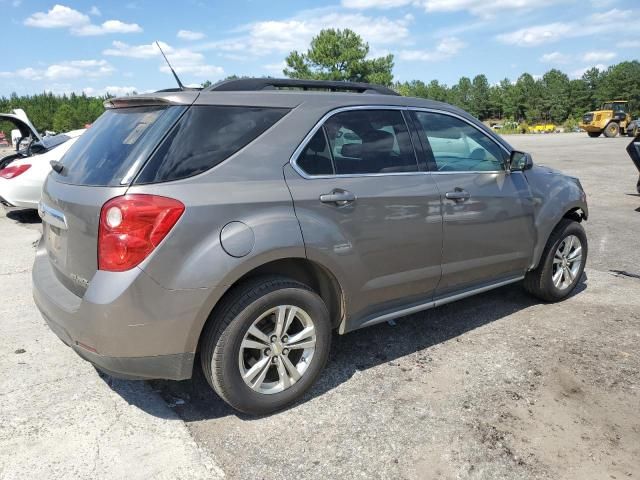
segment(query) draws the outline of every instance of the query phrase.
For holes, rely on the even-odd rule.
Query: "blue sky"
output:
[[[141,92],[173,86],[173,80],[152,42],[159,40],[185,84],[196,84],[208,79],[214,81],[231,74],[282,76],[283,60],[291,49],[306,50],[310,39],[323,28],[352,28],[369,42],[373,57],[392,52],[395,56],[395,77],[400,80],[438,80],[450,85],[461,77],[485,73],[492,84],[506,77],[514,80],[523,72],[539,75],[552,68],[558,68],[575,78],[592,65],[602,68],[615,63],[640,58],[640,1],[580,0],[335,0],[331,2],[292,0],[249,0],[215,1],[194,0],[66,1],[59,3],[31,0],[0,0],[4,54],[0,63],[0,95],[35,93],[45,91],[60,93],[75,91],[90,94]]]

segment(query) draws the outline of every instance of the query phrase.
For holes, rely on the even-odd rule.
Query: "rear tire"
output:
[[[601,132],[587,132],[589,137],[594,138],[596,138],[600,136],[601,134]]]
[[[609,138],[613,138],[617,136],[619,134],[620,130],[618,123],[614,122],[610,122],[605,128],[604,132],[605,136]]]
[[[537,268],[527,273],[524,280],[524,288],[532,295],[546,302],[556,302],[565,298],[572,292],[582,276],[587,259],[588,249],[587,237],[581,224],[573,220],[563,219],[555,228],[551,234]],[[574,265],[576,261],[580,261],[578,265]]]
[[[204,375],[215,392],[232,407],[242,412],[254,415],[262,415],[278,411],[298,399],[313,384],[325,365],[329,354],[331,335],[331,327],[328,310],[322,299],[306,285],[284,277],[271,276],[257,278],[236,287],[228,294],[214,311],[203,333],[201,343],[201,361]],[[293,338],[299,334],[304,336],[299,340]],[[278,319],[287,320],[278,326]]]

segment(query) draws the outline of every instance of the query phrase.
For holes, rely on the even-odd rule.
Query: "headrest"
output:
[[[345,157],[358,158],[362,157],[362,144],[358,143],[350,143],[348,144],[344,144],[341,149],[341,155]]]
[[[368,151],[372,151],[372,150],[384,152],[390,152],[393,150],[395,137],[392,133],[382,130],[371,130],[366,133],[363,143],[366,145]]]

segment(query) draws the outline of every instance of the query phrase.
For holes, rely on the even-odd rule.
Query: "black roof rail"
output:
[[[271,90],[285,88],[295,88],[305,90],[328,90],[334,92],[348,92],[390,95],[398,96],[399,94],[393,90],[385,86],[363,83],[340,81],[308,80],[292,79],[258,78],[242,78],[223,81],[204,89],[204,91],[250,91]]]

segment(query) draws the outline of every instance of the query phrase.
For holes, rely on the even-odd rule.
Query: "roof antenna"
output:
[[[185,90],[185,88],[166,56],[161,47],[158,41],[155,41],[156,44],[161,53],[170,69],[181,91]]]

